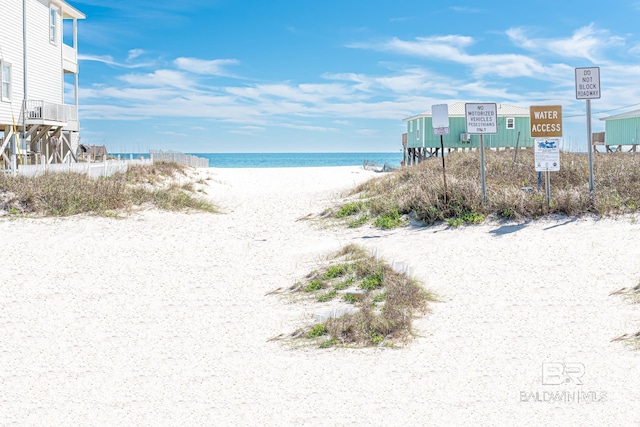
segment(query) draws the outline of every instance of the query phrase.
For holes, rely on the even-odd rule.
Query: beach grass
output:
[[[127,173],[93,179],[84,174],[72,173],[46,173],[32,178],[20,176],[13,177],[7,174],[0,174],[0,210],[10,215],[67,216],[85,213],[111,217],[131,211],[133,207],[147,205],[153,206],[166,210],[194,210],[208,212],[216,212],[216,208],[209,202],[195,195],[194,185],[188,178],[188,167],[173,162],[157,162],[152,165],[130,167]]]
[[[351,244],[344,247],[330,257],[330,264],[308,274],[302,282],[298,282],[291,288],[292,292],[306,294],[317,302],[326,303],[327,307],[342,304],[352,305],[353,310],[348,310],[347,314],[330,318],[323,322],[316,323],[304,330],[297,331],[295,337],[311,340],[323,348],[341,345],[361,346],[394,345],[405,342],[413,336],[412,321],[415,315],[427,313],[430,302],[436,300],[435,296],[423,288],[420,282],[404,273],[395,271],[384,261],[371,256],[360,246]]]
[[[626,287],[613,292],[609,295],[616,295],[621,296],[627,301],[633,304],[640,304],[640,281],[636,286],[632,287]],[[621,341],[628,345],[632,348],[636,350],[640,350],[640,330],[636,332],[631,334],[627,333],[613,339],[612,341]]]
[[[444,220],[451,226],[481,222],[488,218],[523,220],[535,219],[550,214],[574,216],[589,214],[603,216],[637,212],[640,207],[640,153],[602,153],[594,155],[594,198],[590,194],[588,182],[588,160],[585,154],[561,153],[559,172],[551,172],[550,179],[551,202],[547,204],[544,175],[538,190],[538,174],[534,169],[534,149],[518,150],[517,161],[514,161],[514,150],[495,151],[485,150],[486,204],[482,199],[479,152],[452,152],[445,157],[446,165],[447,193],[444,192],[442,163],[440,158],[430,158],[417,165],[406,167],[359,185],[349,193],[349,200],[331,211],[335,217],[344,220],[350,228],[372,222],[378,228],[401,227],[409,218],[429,224]]]

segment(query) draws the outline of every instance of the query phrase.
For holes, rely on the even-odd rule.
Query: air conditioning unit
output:
[[[460,142],[470,142],[471,139],[469,134],[467,133],[460,133]]]

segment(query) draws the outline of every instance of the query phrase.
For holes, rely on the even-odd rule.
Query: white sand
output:
[[[640,425],[640,355],[611,338],[640,330],[640,308],[608,293],[640,281],[640,225],[628,217],[615,220],[538,221],[519,226],[490,224],[452,229],[441,226],[395,230],[319,228],[317,223],[295,219],[324,210],[345,189],[376,175],[356,167],[290,169],[211,169],[209,195],[226,213],[221,215],[144,212],[119,220],[83,216],[63,219],[0,219],[0,238],[4,253],[0,278],[0,425],[598,425],[613,426]],[[352,242],[377,250],[384,259],[408,262],[417,277],[442,298],[431,313],[414,324],[421,336],[403,349],[291,349],[267,338],[293,330],[312,314],[265,292],[292,284],[315,267],[325,254]],[[580,363],[585,367],[582,384],[542,385],[542,363]],[[582,401],[525,402],[522,393],[538,392],[541,400],[566,391]],[[604,400],[588,403],[584,397]]]

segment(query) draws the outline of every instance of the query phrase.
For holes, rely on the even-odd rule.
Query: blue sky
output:
[[[81,0],[68,2],[88,16],[79,25],[81,142],[89,144],[106,144],[111,152],[144,152],[150,149],[172,149],[187,152],[399,152],[402,132],[407,129],[402,119],[431,109],[431,105],[463,101],[501,102],[527,107],[531,105],[563,105],[565,140],[586,141],[585,101],[575,99],[575,67],[600,66],[602,99],[592,100],[593,132],[604,129],[598,118],[640,108],[640,0],[587,1],[571,2],[539,0],[534,2],[488,1],[262,0],[187,0],[175,1],[153,0]]]

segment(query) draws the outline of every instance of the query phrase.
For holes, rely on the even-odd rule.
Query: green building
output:
[[[533,147],[535,141],[530,136],[530,109],[507,104],[497,103],[497,118],[498,134],[484,134],[484,148],[523,147]],[[440,148],[440,136],[433,133],[431,111],[403,119],[407,123],[406,148],[431,153]],[[458,149],[479,148],[480,135],[471,135],[466,132],[465,101],[448,105],[449,125],[449,135],[443,135],[443,142],[445,149]]]
[[[608,151],[612,151],[612,146],[617,146],[616,150],[621,150],[624,145],[632,145],[632,151],[636,151],[637,144],[640,144],[640,110],[634,111],[628,112],[601,118],[605,123],[604,144]]]

